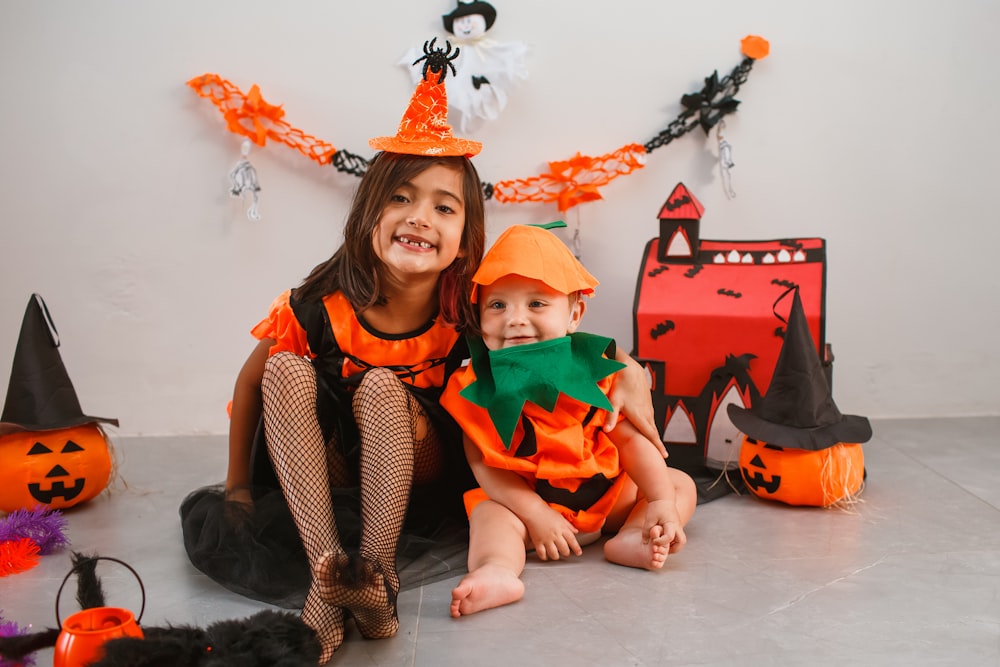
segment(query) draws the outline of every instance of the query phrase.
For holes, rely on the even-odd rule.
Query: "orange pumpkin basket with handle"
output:
[[[77,563],[64,578],[57,594],[55,606],[57,622],[61,630],[55,645],[53,667],[83,667],[94,662],[102,657],[104,642],[121,637],[144,638],[139,623],[144,612],[146,599],[144,585],[137,572],[125,562],[111,557],[96,556],[84,559]],[[92,607],[70,615],[64,621],[60,620],[59,605],[62,591],[70,577],[83,566],[96,560],[109,560],[124,566],[136,577],[142,594],[142,604],[137,618],[129,609],[117,607]]]

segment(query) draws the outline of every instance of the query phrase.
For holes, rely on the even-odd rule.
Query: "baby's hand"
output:
[[[686,543],[686,537],[674,502],[670,500],[648,502],[642,533],[643,543],[647,545],[650,541],[658,545],[669,545],[669,553],[675,553],[681,550]]]
[[[539,560],[557,560],[561,557],[567,558],[571,555],[582,555],[582,549],[576,538],[577,529],[559,513],[547,506],[535,516],[525,518],[525,524]]]

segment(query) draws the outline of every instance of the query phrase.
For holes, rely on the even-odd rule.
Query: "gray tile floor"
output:
[[[875,436],[865,447],[868,483],[856,512],[796,508],[735,495],[700,506],[688,530],[689,544],[657,574],[604,563],[599,547],[589,547],[582,558],[548,564],[530,560],[525,572],[526,598],[517,604],[456,620],[448,616],[449,593],[458,576],[400,594],[400,634],[391,640],[367,641],[351,632],[332,665],[840,665],[1000,665],[1000,417],[873,421]],[[202,624],[250,615],[265,606],[222,589],[189,565],[181,543],[176,507],[190,488],[220,480],[225,468],[225,438],[129,438],[117,440],[122,480],[112,492],[66,513],[73,549],[121,558],[137,568],[146,585],[145,624]],[[55,594],[69,566],[68,552],[46,556],[35,570],[0,579],[0,608],[5,619],[41,628],[55,626]],[[111,564],[102,569],[109,602],[138,611],[142,599],[132,576]],[[63,616],[76,610],[72,596],[63,596]],[[39,665],[51,664],[51,650],[37,655]]]

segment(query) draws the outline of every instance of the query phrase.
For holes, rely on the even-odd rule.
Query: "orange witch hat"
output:
[[[370,147],[376,150],[406,154],[432,156],[460,156],[471,157],[479,153],[482,148],[481,142],[453,136],[451,129],[447,122],[448,105],[444,80],[450,67],[453,76],[456,72],[451,62],[459,55],[461,49],[452,50],[450,43],[446,41],[445,48],[434,48],[436,38],[424,43],[424,56],[414,61],[414,65],[423,61],[423,78],[419,83],[401,120],[395,136],[376,137],[369,140]]]

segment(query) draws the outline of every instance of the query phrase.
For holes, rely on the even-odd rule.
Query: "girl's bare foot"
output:
[[[343,642],[344,636],[344,612],[342,608],[328,605],[320,596],[318,587],[315,581],[311,584],[301,615],[302,621],[316,632],[321,650],[319,665],[326,664]]]
[[[352,615],[359,630],[365,638],[372,639],[392,637],[398,632],[397,594],[399,585],[390,581],[378,563],[360,556],[349,556],[343,553],[327,552],[316,563],[316,574],[319,593],[327,604],[345,608]]]
[[[652,570],[661,569],[666,562],[670,547],[669,543],[658,544],[659,539],[662,535],[662,526],[654,526],[650,532],[650,541],[643,545],[641,529],[624,529],[604,544],[604,556],[611,562],[627,566]]]
[[[452,591],[451,616],[456,618],[491,608],[512,603],[523,598],[524,586],[519,577],[509,570],[499,566],[487,564],[467,574]]]

